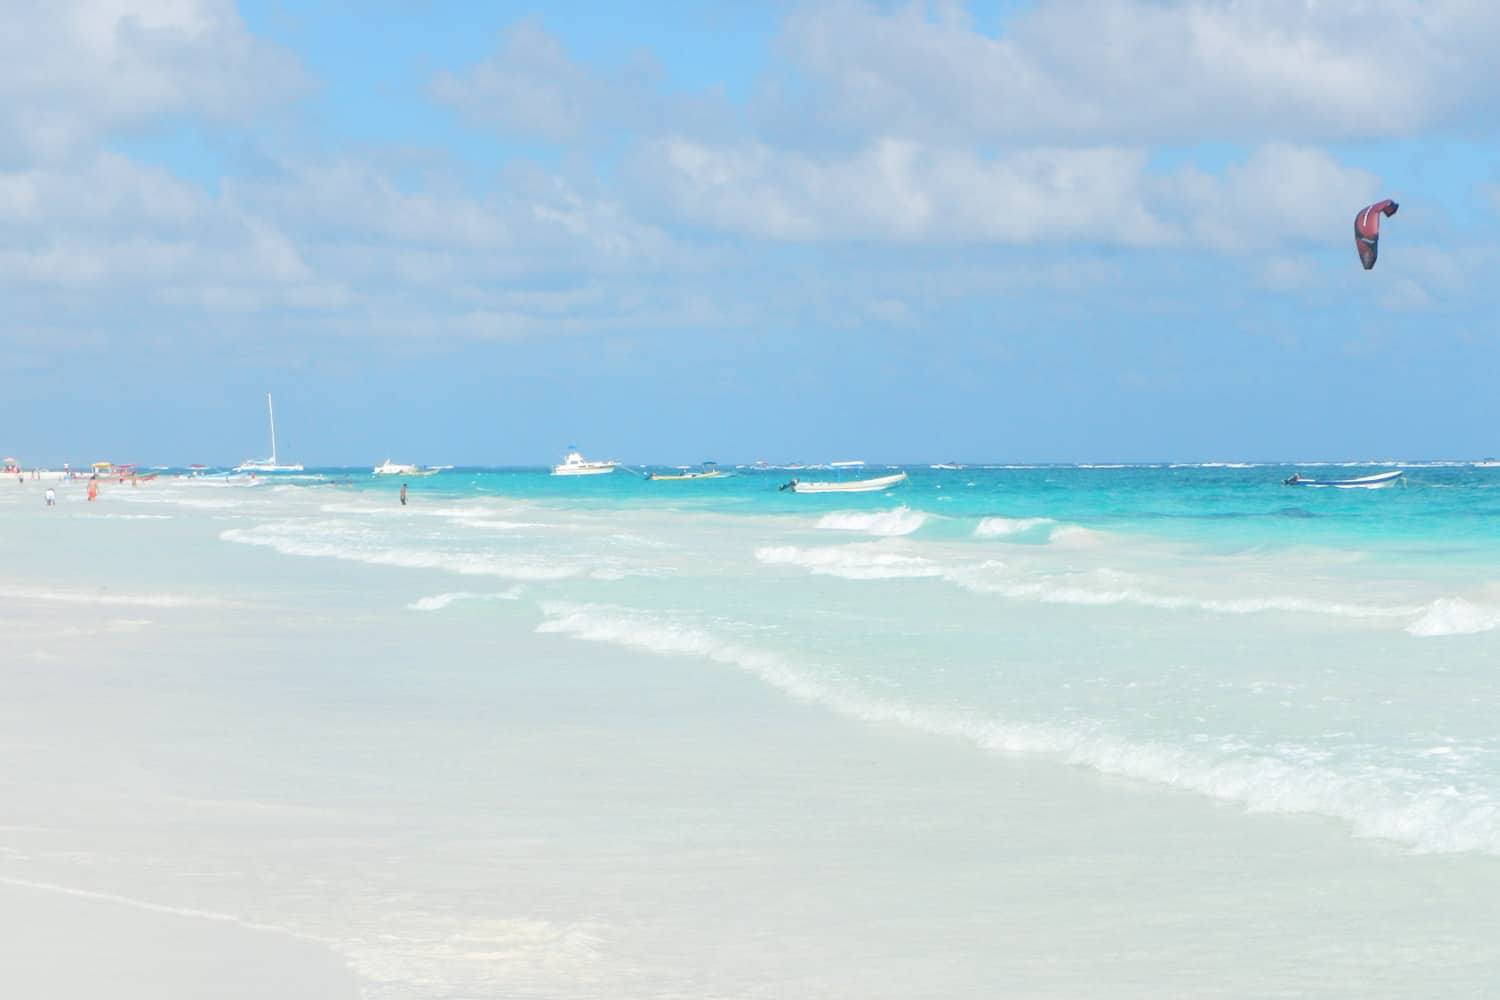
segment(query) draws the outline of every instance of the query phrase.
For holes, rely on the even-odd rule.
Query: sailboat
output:
[[[274,415],[271,393],[267,393],[268,414],[270,425],[270,434],[271,452],[268,459],[249,459],[234,468],[234,472],[302,472],[304,467],[300,464],[285,465],[279,464],[277,460]]]

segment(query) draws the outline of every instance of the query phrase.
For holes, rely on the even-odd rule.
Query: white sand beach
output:
[[[115,897],[89,895],[64,887],[0,881],[0,932],[5,942],[0,981],[7,996],[85,1000],[108,997],[117,1000],[153,1000],[165,997],[261,1000],[272,997],[290,1000],[352,1000],[359,997],[359,982],[329,949],[272,931],[249,929],[209,915],[173,912]]]
[[[1001,754],[894,724],[852,720],[708,657],[668,655],[543,631],[533,583],[477,601],[483,579],[224,542],[221,534],[302,503],[316,519],[344,500],[285,487],[186,491],[165,483],[127,503],[117,485],[92,504],[70,494],[56,510],[0,493],[5,692],[0,708],[0,931],[21,956],[0,964],[0,993],[54,998],[367,997],[789,998],[1286,996],[1363,997],[1479,996],[1499,981],[1500,870],[1488,856],[1419,854],[1387,841],[1352,839],[1345,825],[1323,817],[1245,812],[1241,805],[1108,777],[1043,757]],[[421,604],[419,598],[467,588],[471,597]]]

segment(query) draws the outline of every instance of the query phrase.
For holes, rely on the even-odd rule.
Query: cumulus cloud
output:
[[[74,316],[153,306],[181,315],[298,314],[302,320],[277,324],[282,329],[317,327],[327,334],[468,337],[506,337],[691,322],[704,315],[695,289],[676,289],[666,276],[693,271],[675,242],[659,230],[637,222],[601,192],[581,190],[553,175],[518,176],[503,192],[465,193],[453,183],[435,179],[430,190],[407,190],[375,159],[288,160],[264,176],[228,179],[213,193],[117,154],[97,154],[0,173],[0,291],[13,289],[32,315]]]
[[[1322,241],[1345,225],[1346,206],[1374,193],[1378,180],[1365,170],[1343,166],[1322,150],[1278,144],[1258,148],[1216,176],[1190,166],[1170,172],[1152,170],[1145,149],[1120,147],[1034,148],[985,158],[971,150],[921,145],[908,140],[882,139],[850,155],[818,157],[756,143],[717,148],[677,137],[647,145],[631,171],[636,181],[679,219],[748,237],[799,242],[870,240],[901,243],[1083,243],[1130,247],[1191,246],[1222,251],[1258,250],[1290,242]]]
[[[1082,239],[1136,246],[1164,243],[1172,234],[1141,204],[1145,152],[1131,149],[1034,149],[987,160],[968,150],[928,147],[897,139],[880,140],[846,157],[820,158],[754,143],[719,148],[676,137],[649,145],[634,164],[633,177],[681,219],[759,238],[794,241],[869,239],[903,242],[1031,242]]]
[[[0,37],[0,159],[58,158],[109,135],[171,116],[194,116],[217,122],[236,121],[304,90],[309,82],[293,56],[249,33],[230,0],[51,0],[45,3],[10,5]]]
[[[1263,250],[1293,242],[1326,243],[1333,232],[1352,231],[1352,216],[1357,207],[1376,198],[1379,179],[1367,170],[1341,165],[1325,150],[1284,144],[1272,144],[1254,149],[1244,161],[1228,165],[1218,177],[1190,167],[1157,182],[1158,203],[1166,213],[1179,218],[1191,244],[1217,250]]]
[[[1355,13],[1390,16],[1378,43],[1409,27],[1402,74],[1367,71],[1378,64],[1345,5],[1041,0],[985,35],[957,7],[832,3],[797,8],[785,24],[779,52],[800,88],[794,128],[731,112],[710,89],[688,99],[671,93],[649,57],[602,69],[577,60],[535,20],[512,26],[486,59],[431,79],[428,95],[484,129],[589,150],[559,170],[514,160],[482,180],[436,164],[417,182],[374,150],[318,154],[258,149],[255,168],[200,186],[106,149],[113,136],[184,115],[210,123],[248,121],[309,85],[294,58],[252,35],[229,3],[216,0],[97,0],[25,8],[0,43],[0,285],[38,315],[148,303],[196,317],[277,315],[277,328],[354,336],[513,337],[636,329],[752,327],[767,317],[791,324],[828,316],[901,326],[954,301],[1049,288],[1062,300],[1120,280],[1119,247],[1282,254],[1260,273],[1264,288],[1301,288],[1299,251],[1346,239],[1352,206],[1377,196],[1377,178],[1294,136],[1389,134],[1472,107],[1488,77],[1470,72],[1494,25],[1486,7],[1434,0],[1421,18],[1372,0]],[[1438,305],[1469,277],[1405,243],[1415,286],[1391,292],[1407,307]],[[1252,136],[1226,167],[1162,166],[1150,142]],[[765,243],[819,244],[820,273],[777,271]],[[1388,101],[1376,127],[1358,123],[1374,100]],[[871,263],[883,254],[888,280],[870,281]],[[1006,255],[1004,268],[974,265],[983,254]],[[782,97],[761,108],[790,110]]]
[[[999,34],[983,34],[958,4],[908,4],[888,9],[848,0],[831,0],[790,16],[779,45],[788,71],[797,78],[795,118],[810,104],[818,108],[816,127],[963,142],[1255,141],[1399,136],[1466,114],[1485,122],[1500,85],[1489,64],[1500,41],[1500,7],[1463,0],[1353,0],[1338,4],[1291,0],[1226,3],[1209,0],[1043,0],[1006,20]],[[768,110],[785,121],[787,108]]]
[[[511,27],[491,56],[460,74],[440,73],[432,82],[432,92],[439,101],[454,106],[476,122],[556,141],[576,140],[593,125],[603,105],[615,101],[607,82],[571,60],[557,40],[532,19]]]
[[[561,143],[593,142],[625,130],[650,134],[685,126],[699,134],[721,132],[733,114],[717,92],[708,90],[695,94],[669,94],[664,88],[664,74],[654,58],[642,50],[621,66],[602,67],[585,64],[569,55],[560,40],[534,18],[517,23],[503,34],[492,54],[461,71],[437,73],[428,87],[434,100],[461,113],[470,122],[505,135]]]

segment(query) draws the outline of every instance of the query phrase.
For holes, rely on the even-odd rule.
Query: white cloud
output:
[[[678,219],[746,237],[795,242],[867,240],[925,244],[1077,242],[1129,247],[1194,246],[1229,252],[1267,249],[1290,243],[1325,243],[1352,224],[1352,208],[1373,196],[1378,180],[1367,171],[1343,166],[1321,150],[1277,144],[1257,149],[1216,177],[1189,166],[1171,173],[1153,171],[1144,150],[1118,147],[1037,148],[985,158],[967,149],[924,146],[906,140],[882,139],[849,155],[818,157],[757,143],[717,148],[679,137],[647,145],[630,174]]]
[[[44,3],[11,4],[0,37],[0,159],[59,158],[110,134],[168,116],[194,116],[216,121],[235,121],[306,88],[307,81],[295,58],[249,33],[230,0],[48,0]]]
[[[677,137],[648,145],[634,165],[632,175],[681,219],[744,235],[785,241],[866,240],[929,243],[1004,242],[1019,243],[1081,239],[1136,246],[1169,242],[1173,234],[1142,204],[1145,153],[1129,149],[1037,149],[986,160],[967,150],[925,147],[904,140],[882,139],[848,156],[824,160],[755,143],[719,148]]]
[[[303,314],[303,328],[332,334],[430,331],[448,337],[527,335],[685,322],[702,311],[684,304],[702,290],[673,288],[669,277],[693,272],[693,265],[665,233],[635,221],[606,195],[580,190],[557,177],[522,174],[501,194],[465,194],[447,179],[432,177],[428,190],[406,190],[374,160],[285,161],[272,176],[224,181],[215,194],[115,154],[100,153],[0,174],[0,291],[12,290],[29,315],[86,316],[154,306],[188,315],[221,317],[277,311]]]
[[[454,106],[476,122],[555,141],[579,139],[594,123],[597,109],[612,98],[605,82],[569,58],[558,41],[532,19],[515,25],[502,38],[496,52],[461,75],[441,73],[432,81],[432,94],[441,102]]]
[[[1326,244],[1346,232],[1352,253],[1352,227],[1354,212],[1377,197],[1379,181],[1371,172],[1341,165],[1322,149],[1274,144],[1254,149],[1242,163],[1230,164],[1218,178],[1190,167],[1159,182],[1159,205],[1173,217],[1182,217],[1192,244],[1225,251],[1261,251],[1290,243]]]
[[[1490,63],[1500,43],[1500,7],[1466,0],[1349,0],[1343,3],[1291,0],[1232,3],[1203,0],[1044,0],[1006,20],[1002,34],[985,35],[954,5],[907,4],[888,10],[850,0],[835,0],[803,10],[789,18],[780,44],[790,70],[805,86],[793,88],[797,103],[791,114],[805,119],[807,104],[822,105],[817,122],[861,134],[897,135],[946,142],[1254,141],[1399,136],[1464,113],[1486,122],[1500,85]]]
[[[437,102],[453,108],[474,124],[508,135],[571,144],[594,141],[626,131],[653,133],[686,127],[697,133],[721,134],[734,115],[719,94],[712,90],[690,95],[668,93],[664,86],[664,74],[654,58],[640,50],[621,66],[595,66],[575,59],[566,52],[560,40],[546,30],[538,19],[517,22],[502,36],[494,52],[460,72],[439,72],[430,83],[429,92]]]

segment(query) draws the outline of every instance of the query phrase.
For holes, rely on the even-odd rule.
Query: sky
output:
[[[0,450],[26,463],[231,464],[268,453],[265,396],[275,395],[279,459],[307,464],[545,465],[576,444],[586,456],[644,463],[831,460],[1048,462],[1476,458],[1500,455],[1500,114],[1500,6],[1483,0],[999,0],[956,2],[664,0],[635,3],[405,0],[15,0],[0,46]],[[1360,269],[1351,226],[1360,207],[1389,196],[1402,208],[1383,223],[1378,265]]]

